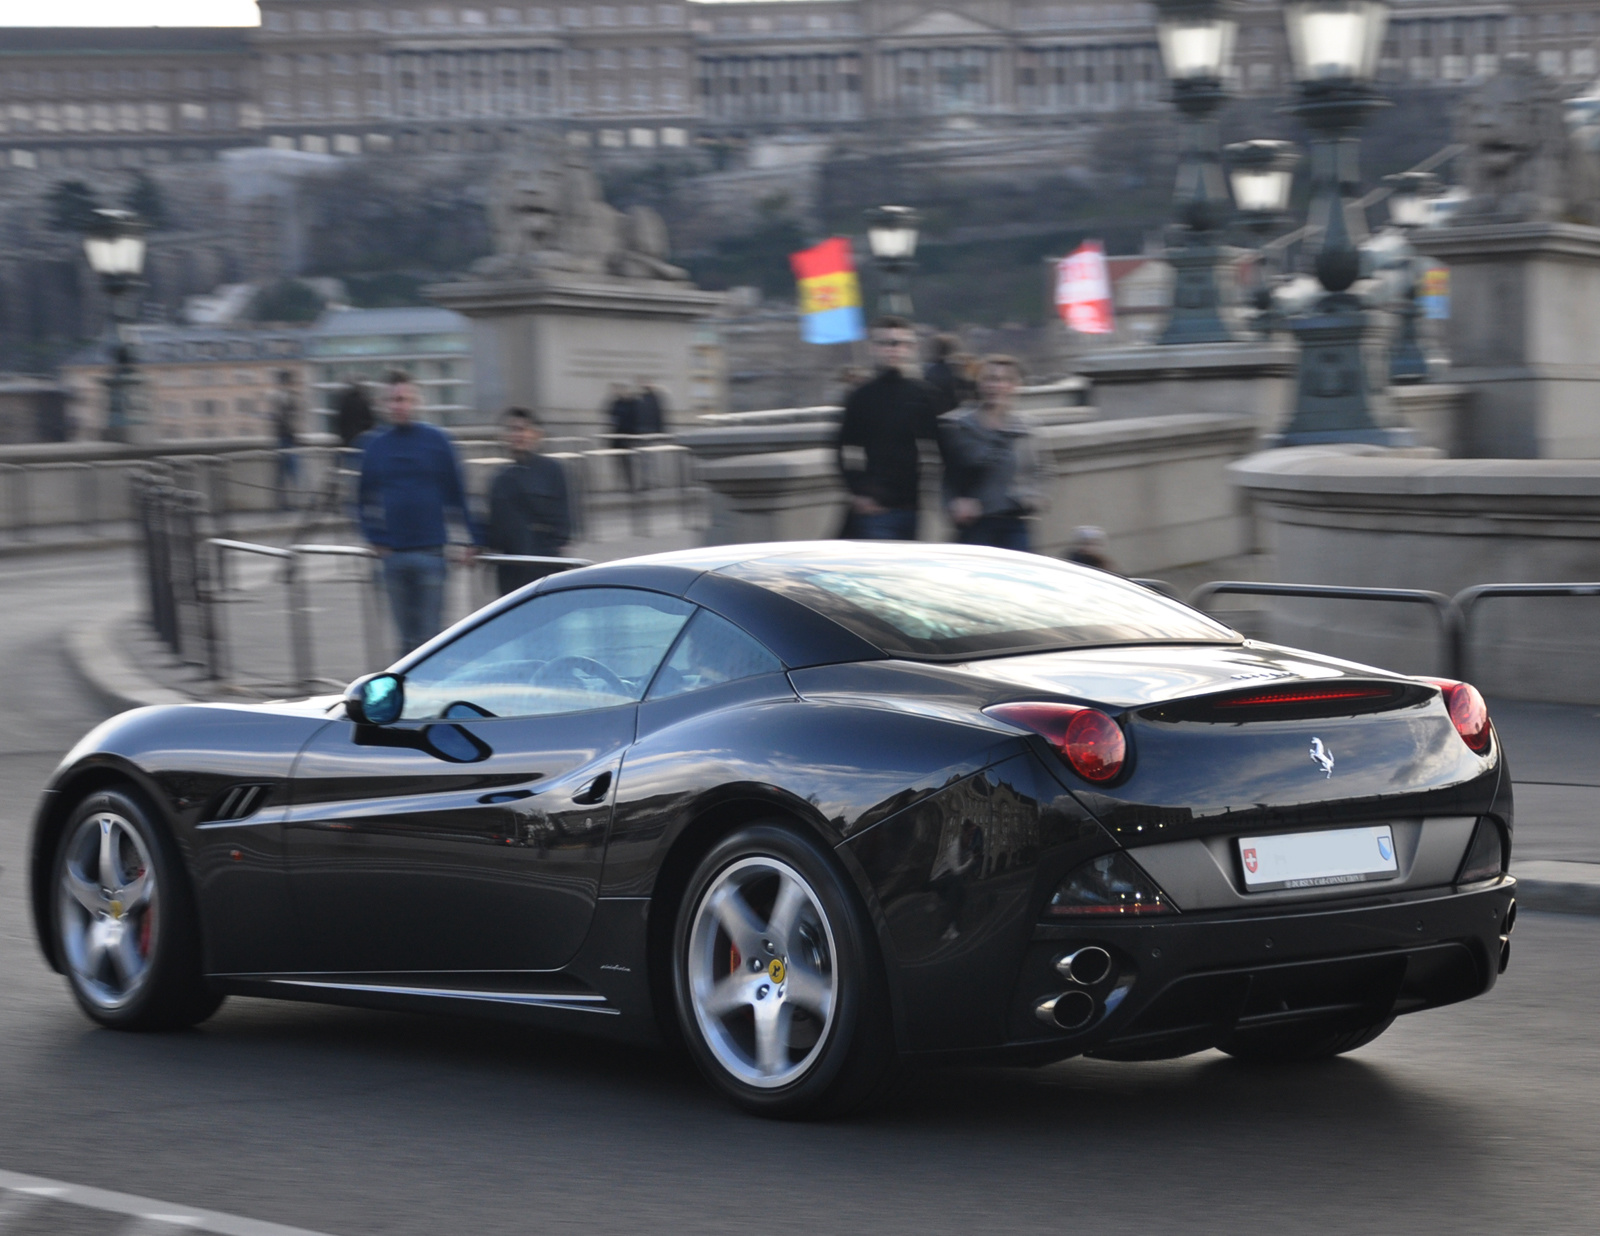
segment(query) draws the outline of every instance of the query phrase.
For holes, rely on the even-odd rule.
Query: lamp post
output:
[[[1222,281],[1230,260],[1221,238],[1232,211],[1220,159],[1220,139],[1214,114],[1226,99],[1225,76],[1232,57],[1238,24],[1235,0],[1156,0],[1158,41],[1176,109],[1183,118],[1183,147],[1175,186],[1174,224],[1169,233],[1168,260],[1174,268],[1173,308],[1161,343],[1172,344],[1232,341],[1236,336],[1221,317]]]
[[[1295,169],[1301,158],[1291,142],[1258,139],[1232,144],[1225,148],[1224,155],[1239,219],[1253,240],[1257,256],[1254,264],[1252,300],[1256,310],[1255,325],[1260,334],[1269,338],[1280,324],[1273,307],[1272,285],[1267,266],[1267,241],[1287,227],[1289,202]]]
[[[1388,104],[1372,87],[1388,18],[1386,0],[1289,0],[1285,7],[1287,34],[1300,96],[1294,110],[1313,133],[1311,228],[1320,237],[1313,268],[1325,292],[1309,314],[1294,319],[1290,326],[1302,347],[1294,413],[1281,441],[1285,445],[1337,442],[1393,443],[1398,434],[1378,427],[1372,417],[1370,387],[1362,347],[1373,323],[1358,298],[1348,291],[1362,273],[1359,245],[1367,233],[1362,210],[1345,199],[1358,185],[1359,131],[1373,111]]]
[[[880,276],[878,313],[910,317],[913,311],[908,288],[909,274],[914,265],[921,216],[914,208],[899,206],[881,206],[867,211],[868,245]]]
[[[131,210],[101,209],[94,211],[94,221],[85,234],[83,243],[89,266],[99,277],[109,302],[113,334],[111,371],[104,381],[108,396],[108,418],[104,436],[107,441],[124,442],[130,440],[132,393],[137,383],[129,324],[137,320],[137,291],[144,286],[141,278],[145,259],[145,226]]]
[[[1419,264],[1410,238],[1416,230],[1431,223],[1433,202],[1441,192],[1439,178],[1432,173],[1409,171],[1385,177],[1392,190],[1388,203],[1391,222],[1405,237],[1404,251],[1400,261],[1404,283],[1398,310],[1399,331],[1390,354],[1389,379],[1393,385],[1425,382],[1429,375],[1428,363],[1418,341],[1418,324],[1422,311],[1418,304]]]

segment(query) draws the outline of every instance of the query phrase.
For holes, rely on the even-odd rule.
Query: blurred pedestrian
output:
[[[659,387],[640,377],[637,384],[637,432],[641,434],[664,434],[667,430],[667,404],[664,394]]]
[[[624,488],[631,492],[636,488],[633,450],[635,446],[634,437],[639,433],[640,405],[637,395],[624,383],[611,383],[606,413],[611,431],[607,442],[611,448],[628,452],[617,457]]]
[[[870,348],[878,372],[850,394],[846,400],[837,441],[838,464],[852,501],[841,535],[860,539],[916,540],[920,482],[920,442],[938,440],[938,393],[917,375],[917,340],[910,321],[893,315],[878,318],[870,332]]]
[[[1020,365],[1011,355],[989,355],[979,363],[977,399],[940,418],[945,462],[944,495],[960,542],[1026,551],[1030,548],[1028,521],[1036,517],[1044,505],[1038,459],[1031,428],[1015,416],[1012,403],[1021,378]]]
[[[272,398],[271,411],[271,427],[277,451],[276,485],[279,510],[290,510],[295,504],[295,492],[298,488],[299,462],[297,452],[300,418],[299,400],[294,388],[294,374],[285,368],[276,374],[277,388]]]
[[[389,425],[368,437],[362,455],[357,504],[364,536],[382,561],[383,577],[399,638],[401,655],[421,645],[442,629],[443,596],[446,573],[447,514],[453,513],[467,529],[469,561],[484,539],[467,504],[460,468],[451,439],[439,429],[416,419],[421,393],[404,371],[391,372],[383,401]]]
[[[1090,525],[1074,527],[1068,547],[1063,556],[1067,561],[1118,574],[1118,569],[1109,554],[1109,538],[1101,527]]]
[[[931,346],[932,358],[923,371],[923,377],[939,394],[939,413],[948,412],[969,401],[975,394],[975,388],[967,369],[970,359],[962,354],[960,338],[952,334],[935,335]]]
[[[565,473],[560,463],[540,453],[544,430],[538,416],[528,409],[513,406],[504,415],[504,435],[512,462],[498,472],[491,483],[485,546],[496,554],[558,557],[571,537],[571,515]],[[552,569],[534,564],[497,563],[497,584],[502,595],[543,577]]]
[[[358,380],[352,380],[340,394],[335,407],[335,431],[342,445],[347,448],[353,447],[361,436],[373,428],[376,422],[374,411],[363,384]]]

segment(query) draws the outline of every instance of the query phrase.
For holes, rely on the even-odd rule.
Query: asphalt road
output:
[[[151,1037],[94,1030],[40,959],[28,927],[23,872],[27,824],[37,789],[60,753],[102,714],[73,678],[59,650],[61,628],[132,575],[113,555],[52,564],[19,558],[0,563],[0,1121],[0,1168],[342,1235],[585,1232],[1186,1232],[1593,1232],[1599,1179],[1600,987],[1593,982],[1600,920],[1525,913],[1518,927],[1512,968],[1488,998],[1406,1019],[1366,1050],[1325,1065],[1252,1071],[1216,1053],[1140,1066],[1078,1060],[1041,1070],[972,1069],[925,1074],[884,1110],[846,1124],[777,1126],[729,1110],[672,1057],[486,1024],[234,999],[198,1032]],[[0,1233],[179,1230],[66,1206],[12,1222],[0,1206]],[[1575,740],[1566,758],[1548,742],[1517,766],[1553,786],[1564,777],[1593,785],[1591,745]]]

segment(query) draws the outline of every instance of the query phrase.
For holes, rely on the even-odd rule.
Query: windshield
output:
[[[726,566],[719,573],[753,582],[818,611],[895,657],[946,659],[1079,646],[1136,643],[1237,643],[1242,636],[1196,611],[1113,575],[1044,558],[975,548],[946,548],[926,553],[901,545],[892,548],[850,545],[834,556],[774,557]]]

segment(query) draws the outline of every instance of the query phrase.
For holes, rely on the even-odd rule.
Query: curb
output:
[[[1545,860],[1529,860],[1512,864],[1511,874],[1518,882],[1516,896],[1520,908],[1529,910],[1595,916],[1600,916],[1600,863]]]
[[[194,699],[156,683],[141,673],[117,652],[114,633],[137,614],[137,604],[131,604],[109,614],[86,621],[68,630],[64,638],[64,650],[75,671],[92,692],[108,705],[119,711],[142,707],[194,703]]]

